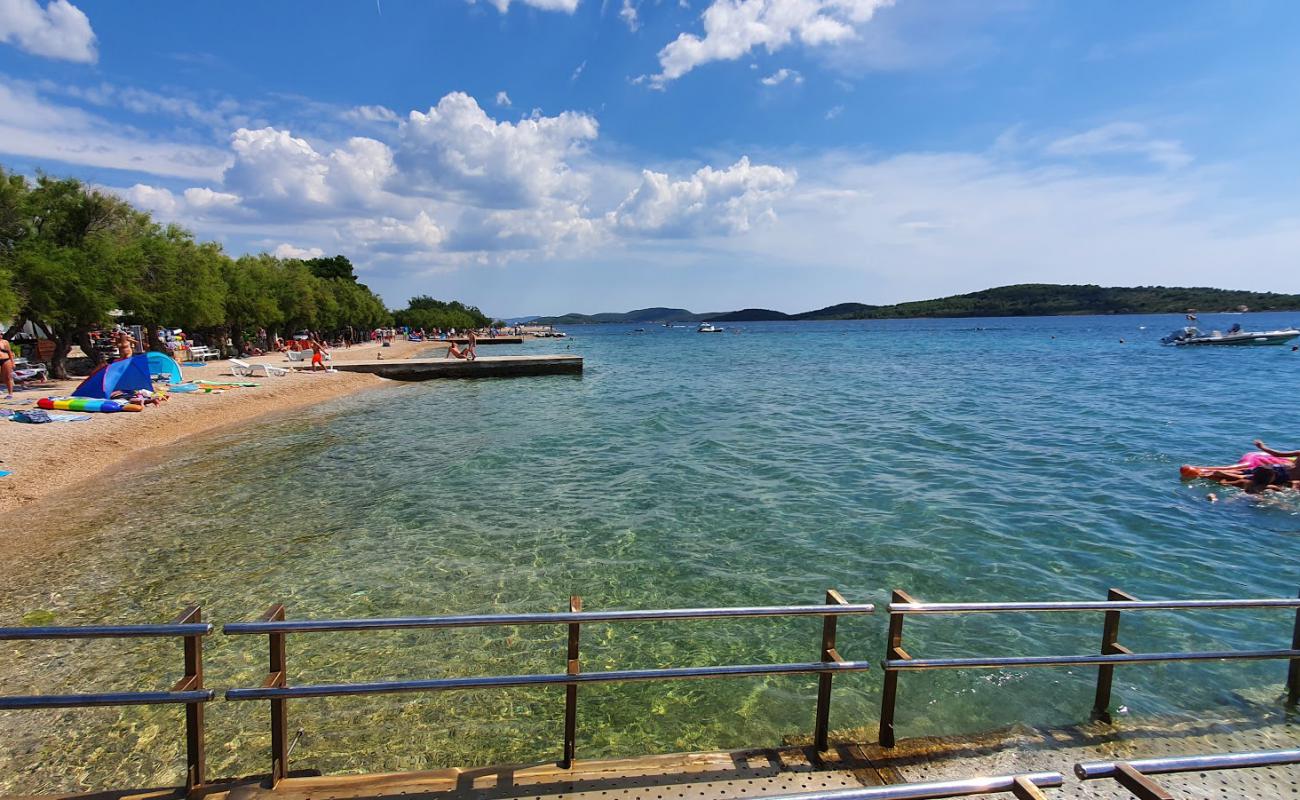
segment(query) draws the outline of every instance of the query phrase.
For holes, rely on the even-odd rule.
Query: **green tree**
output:
[[[335,280],[343,280],[355,282],[356,278],[353,265],[345,255],[336,255],[329,258],[317,258],[304,261],[311,273],[320,279]]]

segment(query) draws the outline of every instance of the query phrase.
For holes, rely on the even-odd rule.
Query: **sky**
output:
[[[706,311],[759,307],[798,312],[840,302],[891,303],[1027,282],[1202,286],[1300,292],[1300,3],[1094,0],[581,0],[0,0],[0,164],[14,172],[76,177],[222,244],[231,255],[266,251],[291,258],[344,253],[392,307],[419,293],[470,302],[497,316],[612,311],[663,305]]]

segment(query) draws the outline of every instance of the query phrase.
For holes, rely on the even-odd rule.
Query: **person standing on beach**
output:
[[[4,382],[6,390],[5,399],[12,399],[14,390],[14,370],[15,358],[11,343],[6,339],[0,336],[0,379]]]
[[[471,329],[466,331],[467,345],[464,352],[467,360],[475,360],[477,356],[476,349],[477,336],[474,330]]]
[[[124,331],[118,331],[114,337],[115,343],[117,348],[118,360],[130,359],[133,354],[133,342],[130,336]]]
[[[322,369],[326,369],[323,362],[324,356],[324,347],[318,338],[311,338],[310,343],[312,352],[311,365],[311,371],[316,372],[318,366]]]

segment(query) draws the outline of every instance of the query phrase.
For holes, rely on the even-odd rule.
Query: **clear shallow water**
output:
[[[50,518],[24,522],[50,531],[46,544],[6,565],[0,624],[164,621],[192,601],[218,622],[253,618],[277,601],[295,618],[556,610],[580,593],[589,609],[819,602],[829,586],[855,601],[885,602],[893,586],[926,600],[1099,599],[1114,585],[1142,597],[1293,596],[1299,583],[1300,501],[1232,496],[1207,504],[1205,486],[1178,482],[1179,463],[1230,463],[1256,438],[1300,448],[1300,417],[1288,402],[1300,361],[1288,348],[1182,350],[1156,346],[1179,317],[1120,317],[735,325],[743,333],[701,337],[692,330],[603,326],[572,329],[573,340],[492,349],[492,353],[570,351],[586,357],[585,376],[400,385],[182,447]],[[338,772],[556,759],[561,739],[562,691],[548,688],[293,702],[290,724],[307,732],[293,753],[293,767]],[[816,680],[798,677],[583,688],[579,757],[775,743],[810,729]],[[0,715],[0,789],[26,791],[179,780],[181,712],[143,708]],[[289,662],[293,683],[563,671],[563,629],[504,629],[291,636]],[[1091,706],[1092,669],[904,675],[898,726],[903,736],[1082,720]],[[815,620],[594,625],[583,631],[585,670],[814,659],[818,650]],[[178,643],[132,650],[112,641],[81,645],[5,644],[0,674],[6,692],[169,686],[180,673]],[[1286,668],[1276,664],[1140,667],[1119,672],[1115,700],[1135,713],[1236,710],[1273,702]],[[1097,648],[1099,617],[983,616],[912,621],[905,640],[912,655],[1086,653]],[[1128,616],[1121,639],[1135,649],[1282,647],[1290,640],[1287,613]],[[266,771],[266,705],[217,702],[209,707],[209,759],[213,776]],[[265,637],[213,637],[207,642],[207,683],[220,688],[257,685],[265,671]],[[880,674],[837,677],[832,727],[875,726]],[[842,621],[841,652],[852,659],[881,657],[884,617]],[[1278,327],[1297,314],[1204,319],[1201,327]]]

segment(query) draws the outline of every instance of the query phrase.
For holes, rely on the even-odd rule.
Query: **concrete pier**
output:
[[[517,345],[521,344],[525,341],[523,337],[498,337],[494,338],[484,337],[479,337],[476,341],[476,346],[493,345]],[[430,339],[429,343],[438,343],[451,342],[461,346],[468,344],[468,339],[461,337],[447,339]]]
[[[413,381],[446,378],[510,377],[561,374],[575,374],[583,372],[583,360],[580,356],[562,355],[519,355],[515,356],[483,356],[472,361],[442,357],[434,358],[379,360],[341,362],[332,366],[341,371],[369,373],[392,379]]]

